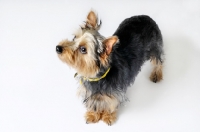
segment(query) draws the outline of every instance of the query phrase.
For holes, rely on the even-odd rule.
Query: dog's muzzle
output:
[[[59,55],[60,54],[63,52],[63,47],[58,45],[57,47],[56,45],[56,51]]]

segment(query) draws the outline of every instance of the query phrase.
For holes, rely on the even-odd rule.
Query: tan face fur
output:
[[[60,44],[58,45],[63,47],[63,51],[60,55],[59,53],[58,56],[62,61],[67,63],[70,66],[76,69],[78,73],[79,74],[86,77],[95,77],[96,75],[99,71],[99,65],[97,65],[97,60],[99,60],[101,65],[107,65],[107,61],[108,57],[112,50],[112,46],[116,43],[117,43],[118,39],[115,35],[107,39],[99,34],[98,31],[100,27],[98,23],[98,18],[96,14],[92,11],[90,11],[87,17],[86,23],[73,35],[75,35],[74,39],[70,41],[68,40],[64,40],[59,43]],[[96,54],[98,53],[99,55]]]

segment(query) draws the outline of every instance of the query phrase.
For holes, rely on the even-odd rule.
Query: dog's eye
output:
[[[84,46],[80,46],[79,49],[82,54],[86,54],[87,52],[86,48]]]
[[[76,37],[75,35],[73,39],[73,42]]]

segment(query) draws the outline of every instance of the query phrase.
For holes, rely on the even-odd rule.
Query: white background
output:
[[[29,1],[18,0],[20,1],[1,0],[0,3],[0,132],[199,132],[200,130],[200,0],[157,1],[137,0],[110,1],[106,0],[92,1],[42,0]],[[107,37],[112,35],[122,20],[128,17],[135,15],[145,14],[151,16],[158,24],[162,32],[164,40],[165,57],[164,72],[164,80],[156,84],[150,82],[149,77],[151,70],[151,66],[149,62],[145,63],[135,81],[134,85],[129,88],[127,95],[130,101],[120,108],[117,121],[112,127],[108,126],[101,121],[96,124],[86,124],[84,118],[85,109],[80,99],[76,95],[78,84],[73,77],[75,71],[59,60],[55,51],[55,46],[63,39],[67,38],[71,39],[73,33],[85,19],[90,9],[96,10],[103,23],[100,33]]]

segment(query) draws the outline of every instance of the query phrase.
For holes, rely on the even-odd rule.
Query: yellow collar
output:
[[[106,77],[106,76],[110,70],[110,68],[108,68],[108,70],[104,73],[105,74],[98,78],[89,78],[82,76],[81,77],[85,82],[85,80],[88,81],[93,82],[94,81],[98,81]],[[79,74],[77,73],[75,73],[74,78]]]

